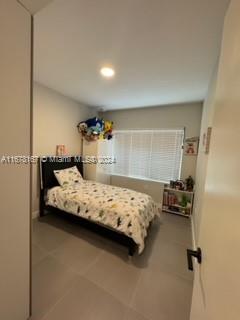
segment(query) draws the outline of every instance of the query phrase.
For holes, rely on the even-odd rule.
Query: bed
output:
[[[129,255],[132,257],[136,250],[140,254],[144,251],[145,241],[149,227],[155,216],[159,214],[157,206],[151,197],[145,194],[128,189],[102,184],[94,181],[82,180],[70,185],[66,185],[60,186],[54,174],[60,170],[76,166],[79,172],[83,175],[83,165],[80,157],[45,157],[40,160],[41,178],[41,186],[40,215],[43,216],[47,210],[55,209],[72,215],[85,222],[96,231],[104,234],[129,247]]]

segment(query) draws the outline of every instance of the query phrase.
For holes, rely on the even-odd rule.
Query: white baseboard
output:
[[[39,217],[39,210],[32,212],[32,219],[34,219],[38,217]]]
[[[192,238],[192,245],[194,250],[196,250],[196,237],[194,223],[192,215],[191,218],[191,224]]]

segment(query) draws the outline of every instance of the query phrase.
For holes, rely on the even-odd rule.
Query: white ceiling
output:
[[[88,105],[101,107],[105,110],[197,101],[201,101],[205,98],[210,78],[219,54],[221,41],[221,33],[224,17],[229,0],[113,0],[55,0],[35,15],[35,80],[47,86]],[[116,77],[112,80],[107,80],[100,77],[99,70],[103,64],[112,64],[116,70]]]
[[[17,0],[20,2],[33,14],[34,14],[43,8],[51,2],[53,0]]]

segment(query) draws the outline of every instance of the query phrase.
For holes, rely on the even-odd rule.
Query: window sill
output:
[[[162,184],[169,184],[169,182],[165,181],[156,180],[144,178],[142,178],[134,176],[130,176],[115,174],[110,174],[111,177],[119,177],[131,179],[144,181],[148,182],[152,182]]]

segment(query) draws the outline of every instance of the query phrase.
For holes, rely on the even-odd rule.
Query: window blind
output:
[[[180,178],[182,158],[183,151],[184,129],[172,130],[174,129],[163,129],[159,130],[136,130],[114,131],[113,147],[113,152],[116,162],[112,167],[111,172],[112,174],[151,180],[166,182]]]

